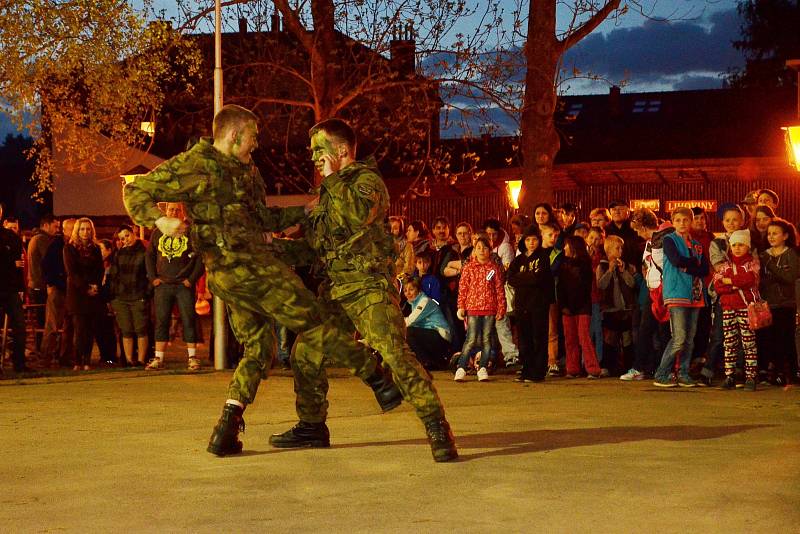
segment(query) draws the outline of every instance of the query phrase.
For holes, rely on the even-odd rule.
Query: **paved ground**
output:
[[[120,370],[0,382],[0,532],[683,532],[797,532],[800,524],[800,390],[768,389],[756,392],[707,390],[660,390],[646,383],[557,379],[545,384],[523,386],[502,375],[489,383],[454,384],[447,373],[435,377],[459,441],[461,461],[434,465],[420,423],[406,405],[390,414],[380,415],[368,388],[339,370],[331,383],[329,424],[334,445],[330,450],[279,451],[269,448],[266,438],[294,423],[292,383],[286,372],[271,377],[246,415],[245,454],[220,460],[204,451],[222,404],[230,372],[183,373]]]

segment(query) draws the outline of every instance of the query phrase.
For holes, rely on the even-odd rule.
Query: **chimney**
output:
[[[271,30],[269,31],[276,32],[281,32],[281,17],[277,9],[271,16]]]
[[[238,21],[239,33],[243,35],[247,33],[248,31],[248,22],[246,18],[239,17]]]
[[[609,92],[609,99],[608,103],[609,115],[612,117],[616,117],[620,116],[622,111],[621,106],[621,90],[619,86],[611,85]]]
[[[415,51],[416,53],[415,33],[412,22],[407,22],[404,27],[397,29],[393,32],[393,38],[390,44],[390,65],[399,73],[405,75],[412,75],[416,73],[416,62]]]

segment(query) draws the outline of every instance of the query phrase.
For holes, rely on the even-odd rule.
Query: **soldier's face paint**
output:
[[[319,131],[311,137],[311,159],[318,172],[322,173],[324,165],[323,156],[329,156],[335,160],[337,159],[336,150],[334,145],[325,132]]]

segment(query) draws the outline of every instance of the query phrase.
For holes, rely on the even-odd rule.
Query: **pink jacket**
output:
[[[506,311],[506,303],[502,267],[493,261],[482,264],[473,258],[463,267],[459,284],[458,308],[466,310],[468,315],[497,315],[499,311],[504,315]]]

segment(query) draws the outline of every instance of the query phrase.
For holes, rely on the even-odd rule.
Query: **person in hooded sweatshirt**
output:
[[[555,288],[554,279],[550,266],[549,251],[541,248],[541,236],[537,225],[532,225],[525,230],[519,243],[520,254],[512,262],[508,270],[508,282],[514,289],[514,307],[518,323],[520,357],[522,364],[521,374],[516,380],[522,382],[540,382],[544,380],[548,369],[548,347],[550,306],[555,300]]]

